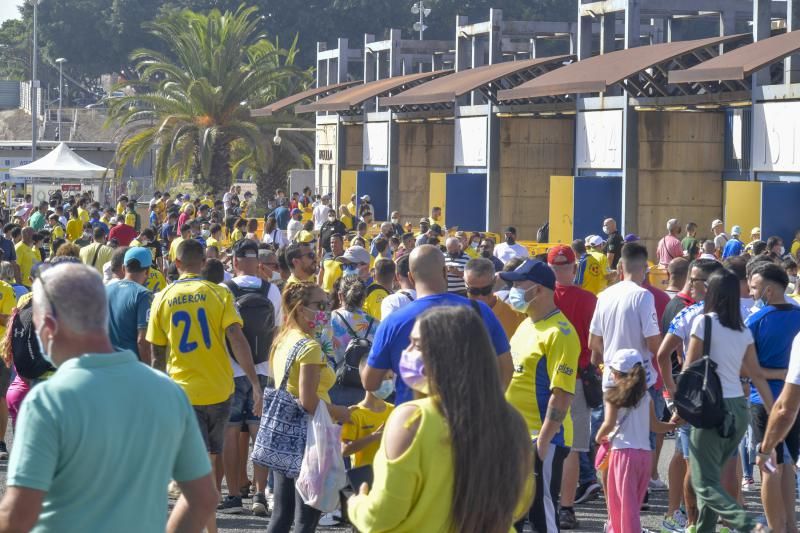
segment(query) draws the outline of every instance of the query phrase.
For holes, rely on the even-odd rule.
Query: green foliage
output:
[[[170,53],[149,49],[135,50],[131,57],[140,79],[135,85],[137,94],[114,100],[109,110],[109,123],[117,122],[125,133],[118,151],[118,169],[128,161],[140,162],[155,148],[155,179],[161,185],[187,177],[192,178],[199,189],[220,193],[229,187],[231,180],[231,146],[236,142],[242,151],[240,157],[255,167],[268,169],[271,153],[263,125],[250,117],[250,107],[260,107],[309,80],[309,73],[300,71],[293,63],[297,51],[295,42],[289,50],[284,50],[260,33],[257,9],[240,7],[236,12],[212,10],[207,16],[187,10],[171,12],[146,26]]]
[[[186,9],[202,12],[212,10],[235,11],[242,0],[48,0],[41,3],[39,9],[41,46],[45,58],[67,57],[70,62],[66,68],[73,76],[88,80],[105,73],[118,72],[129,69],[129,56],[134,49],[145,47],[165,52],[164,44],[157,41],[144,29],[144,24],[165,13]],[[414,0],[247,0],[246,5],[260,8],[260,29],[283,42],[289,42],[299,34],[297,65],[314,66],[317,41],[333,43],[337,37],[349,37],[351,47],[360,48],[365,33],[373,34],[379,39],[385,38],[389,28],[400,28],[408,39],[414,36],[412,27],[417,18],[409,11]],[[456,15],[466,15],[474,22],[487,20],[490,8],[502,8],[505,20],[576,20],[577,0],[429,0],[425,3],[434,10],[426,22],[429,28],[425,35],[428,39],[453,39]],[[0,43],[19,35],[19,28],[3,27],[0,31]],[[31,7],[27,4],[23,10],[24,28],[30,28]]]
[[[28,38],[27,40],[28,32],[25,23],[21,20],[6,20],[0,27],[0,78],[19,79],[30,78],[30,43]]]

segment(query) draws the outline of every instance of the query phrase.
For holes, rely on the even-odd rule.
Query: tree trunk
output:
[[[212,149],[213,150],[210,173],[207,179],[208,185],[215,197],[221,197],[230,187],[233,181],[231,169],[231,165],[230,140],[224,139],[217,139]]]
[[[271,171],[272,172],[259,172],[255,177],[257,192],[257,206],[267,209],[267,201],[273,198],[277,189],[282,189],[286,192],[288,179],[284,173]]]

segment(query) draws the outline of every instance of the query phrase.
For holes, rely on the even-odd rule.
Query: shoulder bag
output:
[[[305,450],[309,418],[308,414],[294,397],[286,389],[292,365],[301,351],[310,340],[302,339],[296,343],[287,359],[284,376],[278,389],[265,388],[264,392],[263,411],[251,458],[254,463],[277,471],[290,478],[298,478]]]
[[[721,383],[716,371],[717,365],[710,357],[710,348],[712,328],[712,318],[705,314],[705,328],[703,346],[703,357],[681,372],[677,379],[677,387],[674,402],[679,416],[695,428],[711,429],[718,428],[723,439],[729,437],[723,429],[727,414],[723,401],[722,388]]]

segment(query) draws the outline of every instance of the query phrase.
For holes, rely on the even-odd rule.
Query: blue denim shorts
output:
[[[260,420],[260,413],[257,414],[252,411],[254,405],[252,391],[252,386],[249,380],[246,376],[234,377],[235,390],[231,398],[231,406],[230,415],[228,423],[229,426],[241,426],[242,424],[253,425],[257,425]],[[269,384],[273,381],[266,376],[258,375],[262,389],[273,385]]]

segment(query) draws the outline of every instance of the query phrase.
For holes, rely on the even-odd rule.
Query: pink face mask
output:
[[[427,395],[429,394],[429,386],[427,377],[425,374],[424,364],[422,354],[417,350],[412,351],[407,349],[402,352],[399,364],[399,371],[401,379],[412,389]]]
[[[325,311],[314,311],[314,315],[313,319],[309,321],[309,325],[312,330],[320,329],[325,327],[329,324],[330,320],[330,314]],[[312,309],[306,308],[310,310]]]

